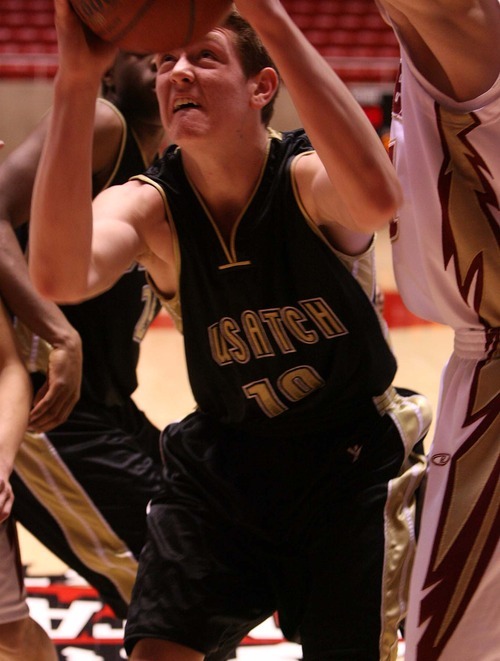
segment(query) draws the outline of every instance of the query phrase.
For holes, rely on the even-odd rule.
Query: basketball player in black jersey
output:
[[[143,263],[154,286],[183,329],[190,380],[199,410],[164,431],[161,443],[166,465],[163,487],[148,516],[148,539],[141,555],[126,631],[126,648],[134,661],[195,661],[244,634],[276,610],[286,638],[301,641],[305,660],[335,659],[365,661],[395,658],[397,625],[403,615],[407,574],[413,551],[413,495],[426,467],[421,452],[414,452],[429,423],[428,403],[420,396],[399,397],[392,385],[396,365],[374,306],[373,231],[388,222],[400,201],[400,186],[380,140],[350,93],[298,30],[277,0],[241,0],[236,4],[263,41],[237,13],[197,43],[157,56],[157,87],[162,119],[173,144],[146,173],[123,185],[107,189],[92,202],[88,186],[66,188],[61,178],[72,162],[90,171],[89,144],[95,91],[115,49],[110,44],[85,42],[81,25],[65,0],[55,1],[61,66],[55,82],[55,107],[33,197],[31,272],[40,291],[56,300],[79,300],[110,285],[132,259]],[[306,130],[278,134],[268,128],[279,79],[276,63]],[[77,211],[68,223],[69,209]]]
[[[80,398],[67,421],[53,420],[49,431],[33,414],[29,428],[46,433],[28,433],[20,450],[12,479],[15,495],[14,516],[51,551],[92,584],[120,618],[125,616],[145,534],[145,506],[159,489],[161,465],[158,446],[159,432],[130,398],[137,386],[136,372],[140,342],[159,309],[158,301],[146,282],[143,268],[133,262],[114,286],[100,296],[77,305],[56,306],[41,299],[28,280],[26,263],[11,229],[18,226],[22,235],[27,227],[34,177],[47,127],[46,118],[22,144],[0,166],[0,234],[2,242],[0,268],[2,290],[8,291],[7,302],[22,322],[55,347],[76,342],[78,332],[83,346],[83,375]],[[121,52],[102,80],[102,97],[96,102],[92,164],[93,195],[114,183],[121,183],[148,166],[159,151],[164,137],[155,91],[155,71],[151,56]],[[46,346],[17,324],[37,385],[47,366],[43,353]],[[77,163],[64,177],[70,187],[81,174]],[[75,349],[70,357],[72,371],[77,373],[79,364]],[[52,370],[48,380],[57,384],[63,375]],[[54,356],[47,363],[61,364],[62,359]]]

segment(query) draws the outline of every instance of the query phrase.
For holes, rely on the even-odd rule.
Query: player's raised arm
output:
[[[500,73],[500,3],[496,0],[375,0],[382,13],[392,23],[415,65],[428,81],[445,94],[458,101],[475,98],[491,87]]]
[[[56,0],[56,21],[60,62],[55,81],[53,110],[33,193],[30,241],[30,269],[35,285],[48,297],[61,301],[82,298],[93,285],[89,280],[92,234],[92,146],[94,127],[95,102],[104,72],[110,67],[115,55],[115,48],[89,35],[85,30],[66,0]]]
[[[315,204],[325,221],[325,210],[346,206],[343,222],[355,230],[370,232],[389,221],[401,200],[399,183],[380,140],[363,111],[350,92],[327,63],[306,39],[277,0],[238,0],[237,7],[258,33],[278,68],[300,117],[302,123],[319,157],[316,167],[317,178],[311,183],[315,188]],[[314,217],[316,209],[307,208]]]

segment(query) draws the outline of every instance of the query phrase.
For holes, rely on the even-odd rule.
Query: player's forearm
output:
[[[27,264],[16,237],[9,222],[5,220],[0,220],[0,250],[2,257],[0,261],[0,289],[3,293],[3,298],[10,311],[35,333],[54,346],[79,346],[80,341],[77,333],[69,323],[57,305],[41,297],[33,285],[29,276]]]
[[[482,10],[490,4],[492,4],[490,0],[376,0],[382,5],[395,8],[407,15],[413,15],[414,17],[419,15],[431,17],[435,19],[439,17],[444,17],[448,16],[449,20],[455,20],[455,17],[471,11]]]
[[[31,389],[28,375],[21,363],[13,364],[9,363],[2,371],[0,377],[0,463],[4,469],[0,472],[7,475],[11,472],[18,449],[27,427],[29,410],[31,399]]]
[[[85,295],[91,250],[92,230],[92,149],[95,103],[99,81],[68,81],[60,77],[55,83],[53,112],[34,187],[31,214],[30,239],[30,272],[34,283],[44,296],[60,302],[77,300]]]
[[[327,63],[308,42],[284,11],[280,3],[274,3],[264,11],[264,3],[256,3],[258,7],[245,9],[244,13],[259,34],[280,72],[305,129],[331,180],[345,198],[346,203],[352,216],[366,225],[359,228],[370,231],[388,222],[401,201],[399,182],[378,136],[356,100]]]

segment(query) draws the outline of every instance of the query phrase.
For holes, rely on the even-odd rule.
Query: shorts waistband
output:
[[[455,331],[454,342],[454,351],[459,357],[473,359],[498,359],[500,356],[500,328],[491,328],[487,329],[459,329]]]

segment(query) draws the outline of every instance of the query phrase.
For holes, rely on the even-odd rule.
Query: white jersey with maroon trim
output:
[[[500,327],[500,251],[500,176],[500,77],[489,91],[477,99],[464,103],[457,103],[445,97],[426,82],[407,59],[403,58],[402,73],[395,91],[391,139],[392,157],[404,189],[405,203],[391,228],[396,279],[405,304],[416,314],[424,318],[457,328]]]
[[[482,96],[466,103],[457,103],[443,96],[423,79],[408,60],[403,47],[401,75],[395,92],[391,144],[392,156],[405,192],[405,203],[391,228],[397,285],[408,308],[421,317],[449,325],[455,330],[454,351],[443,374],[435,434],[429,454],[429,468],[405,629],[407,661],[498,660],[500,645],[498,594],[500,583],[499,527],[500,440],[500,212],[500,79]]]

